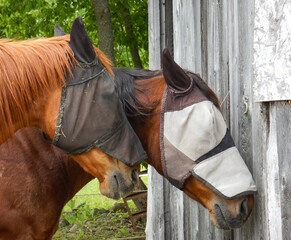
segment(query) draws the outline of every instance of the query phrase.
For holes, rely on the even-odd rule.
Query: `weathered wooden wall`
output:
[[[253,85],[257,77],[254,73],[260,64],[253,65],[256,48],[254,42],[255,16],[261,0],[254,0],[149,0],[149,33],[150,69],[160,69],[160,56],[162,49],[166,46],[170,47],[176,61],[184,67],[200,74],[217,94],[222,103],[224,116],[231,130],[232,135],[242,155],[253,174],[259,190],[252,215],[242,228],[232,231],[217,230],[210,221],[208,211],[172,186],[152,169],[150,168],[147,227],[146,231],[147,239],[160,240],[225,239],[264,239],[291,239],[291,112],[291,105],[283,101],[258,103],[254,101]],[[290,6],[290,0],[286,1],[280,5],[280,0],[274,0],[274,9],[282,10],[286,4]],[[174,20],[169,22],[169,15]]]

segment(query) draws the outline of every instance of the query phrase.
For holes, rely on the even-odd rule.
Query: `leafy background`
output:
[[[54,35],[54,27],[55,23],[59,24],[65,32],[70,32],[71,25],[73,21],[77,16],[81,16],[86,27],[88,33],[94,45],[98,46],[98,38],[97,25],[92,4],[90,0],[72,0],[68,1],[58,0],[0,0],[0,38],[6,38],[18,40],[43,37],[50,37]],[[109,0],[114,39],[114,49],[116,61],[116,65],[120,67],[134,67],[129,49],[129,43],[133,43],[137,46],[142,62],[144,68],[148,68],[148,38],[147,0],[129,0],[125,1],[121,0]],[[123,18],[120,9],[126,7],[130,10],[130,15],[133,26],[134,37],[127,35],[125,30]]]

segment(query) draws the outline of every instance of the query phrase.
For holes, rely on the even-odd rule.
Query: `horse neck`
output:
[[[1,74],[0,79],[0,143],[2,143],[14,133],[17,129],[25,127],[36,126],[42,128],[47,128],[44,122],[49,123],[54,121],[47,109],[51,109],[51,106],[47,106],[47,102],[50,102],[52,98],[58,99],[59,103],[60,91],[61,87],[64,82],[64,77],[66,72],[70,71],[71,67],[69,60],[72,55],[67,39],[63,38],[59,39],[53,38],[54,39],[34,40],[19,42],[0,42],[0,70]]]
[[[148,106],[154,106],[151,110],[150,114],[144,117],[140,118],[135,118],[130,121],[136,133],[141,141],[144,148],[147,153],[148,157],[146,161],[149,165],[153,166],[162,176],[163,174],[162,165],[161,161],[160,142],[160,116],[162,99],[164,91],[166,84],[163,76],[159,76],[151,79],[139,80],[140,84],[138,86],[139,89],[142,89],[142,91],[136,91],[137,96],[143,105]]]
[[[15,116],[17,117],[12,116],[10,121],[8,121],[4,114],[0,114],[1,129],[0,132],[1,133],[0,140],[0,144],[4,143],[9,137],[13,136],[13,133],[22,128],[27,127],[38,127],[42,129],[47,132],[49,136],[53,136],[54,131],[54,127],[56,124],[58,113],[58,107],[60,103],[61,88],[58,89],[54,89],[52,92],[48,92],[40,97],[35,99],[31,104],[31,108],[18,114],[22,116]],[[0,103],[0,110],[2,107]],[[1,90],[1,84],[0,87]],[[50,101],[47,100],[50,99]],[[20,105],[21,108],[21,102]]]
[[[63,158],[66,169],[68,176],[69,184],[68,188],[69,190],[68,197],[67,201],[74,197],[75,194],[81,189],[89,182],[94,178],[93,176],[83,170],[78,163],[75,162],[71,157],[67,156]]]

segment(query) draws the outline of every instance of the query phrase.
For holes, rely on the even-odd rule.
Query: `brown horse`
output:
[[[0,140],[0,144],[9,138],[17,129],[34,126],[38,127],[44,131],[49,138],[54,138],[59,112],[63,85],[69,85],[65,78],[69,77],[72,78],[73,74],[78,70],[86,73],[86,66],[97,65],[103,68],[102,72],[106,75],[103,85],[112,85],[111,89],[115,89],[113,81],[108,72],[112,75],[112,71],[110,67],[110,63],[98,49],[93,49],[92,44],[86,34],[85,29],[80,19],[78,17],[73,24],[70,36],[57,37],[46,39],[42,39],[12,42],[7,40],[0,40]],[[137,167],[129,167],[114,157],[116,155],[108,155],[96,147],[88,151],[72,157],[76,161],[88,172],[99,179],[101,192],[108,197],[119,198],[121,193],[126,194],[133,188],[137,178]],[[102,106],[97,110],[100,114],[107,111],[111,111],[110,116],[115,119],[123,109],[121,103],[118,105],[113,101],[106,100],[114,109],[108,108],[104,110]],[[112,129],[114,121],[109,122],[107,127]],[[136,145],[133,141],[129,146]],[[108,91],[104,95],[108,98]],[[120,104],[120,109],[115,110]],[[91,133],[91,128],[86,131]],[[125,121],[128,121],[123,113]],[[117,95],[116,89],[113,94]],[[92,71],[88,66],[88,71]],[[128,122],[124,124],[130,126]],[[98,81],[102,80],[101,76]]]
[[[0,209],[0,239],[5,240],[9,239],[14,240],[41,240],[50,239],[57,230],[59,218],[63,207],[76,193],[80,189],[94,177],[87,173],[74,161],[66,154],[51,144],[45,141],[41,130],[37,128],[24,128],[16,132],[14,139],[10,139],[0,147],[0,200],[1,204]]]
[[[0,151],[0,179],[1,183],[0,192],[1,204],[0,213],[2,217],[0,221],[0,239],[49,239],[56,230],[58,221],[62,208],[69,199],[93,177],[85,172],[58,149],[44,141],[38,129],[25,129],[17,132],[14,143],[11,139],[7,145],[2,145]],[[165,78],[161,71],[114,69],[119,91],[131,123],[140,138],[149,157],[146,161],[155,168],[161,175],[166,176],[161,158],[160,141],[160,116],[163,93],[169,80],[165,79],[168,74],[167,70],[175,70],[177,79],[180,70],[177,66],[163,67]],[[182,189],[189,197],[199,202],[208,209],[213,222],[217,227],[227,229],[241,226],[247,219],[252,209],[254,199],[252,194],[226,199],[208,187],[207,183],[203,183],[191,174],[183,184]],[[216,96],[202,80],[193,74],[188,73],[195,81],[195,87],[201,89],[203,95],[217,106],[219,106]],[[183,165],[182,159],[177,159],[178,164]]]
[[[236,228],[241,226],[246,221],[252,210],[254,202],[254,193],[256,193],[256,188],[251,182],[252,188],[246,188],[245,194],[237,194],[232,197],[228,197],[222,194],[218,191],[208,182],[191,172],[187,173],[182,178],[182,186],[172,177],[176,172],[180,173],[180,169],[184,168],[189,169],[187,165],[193,166],[181,152],[175,153],[173,161],[165,162],[165,158],[161,152],[161,136],[162,132],[161,128],[162,120],[161,115],[164,111],[163,104],[165,101],[165,88],[173,92],[174,98],[170,103],[175,106],[175,101],[178,102],[178,109],[182,109],[183,101],[188,102],[196,98],[203,99],[202,103],[209,101],[214,105],[216,109],[220,108],[219,100],[215,94],[200,77],[200,76],[184,70],[177,65],[170,56],[168,51],[164,51],[163,56],[163,71],[131,70],[115,70],[115,76],[117,81],[120,85],[121,96],[127,107],[127,114],[130,121],[141,141],[148,155],[147,163],[153,166],[160,174],[168,179],[171,183],[179,188],[187,195],[194,200],[200,203],[209,210],[210,217],[215,226],[219,228],[226,229]],[[215,159],[215,154],[219,153],[226,158],[223,151],[223,144],[228,146],[228,140],[221,140],[225,143],[219,145],[215,148],[197,159],[198,165],[194,164],[194,168],[201,163],[209,162],[208,166],[212,172],[216,172],[216,168],[222,168],[225,174],[229,174],[228,182],[234,181],[235,188],[240,188],[241,181],[248,180],[243,177],[243,170],[248,171],[241,163],[235,161],[236,156],[232,154],[233,161],[242,169],[236,169],[240,172],[232,172],[227,170],[228,166],[221,162],[217,165],[211,168],[211,158]],[[210,122],[207,118],[207,114],[201,116],[203,124],[198,122],[198,129],[203,127],[209,124],[209,129],[214,130],[218,130],[217,123],[213,129],[210,125],[214,122],[216,117],[211,117]],[[186,91],[182,89],[183,81],[187,83],[186,90],[189,86],[193,89],[191,99],[181,100]],[[210,146],[209,141],[212,136],[207,135],[206,138],[198,139],[198,151],[203,142]],[[223,176],[220,171],[220,175],[215,175],[214,181],[218,182]],[[194,143],[190,142],[189,148],[197,148]],[[199,111],[195,117],[199,119]],[[176,124],[170,128],[177,128]],[[235,144],[230,140],[231,146]],[[184,121],[182,118],[177,121]],[[234,179],[235,175],[240,176]],[[175,89],[179,89],[175,94]]]

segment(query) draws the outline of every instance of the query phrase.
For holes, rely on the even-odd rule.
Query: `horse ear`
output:
[[[177,91],[183,91],[187,90],[190,86],[192,81],[191,79],[179,65],[175,62],[170,53],[167,47],[163,50],[162,57],[162,61],[163,73],[166,83],[173,89]]]
[[[85,27],[81,18],[82,17],[77,17],[74,21],[72,25],[70,36],[70,46],[73,52],[74,52],[75,59],[82,63],[90,63],[94,61],[97,55],[93,47],[89,37],[85,29]]]
[[[68,34],[64,32],[58,24],[55,24],[54,30],[55,34],[55,36],[63,36]]]

